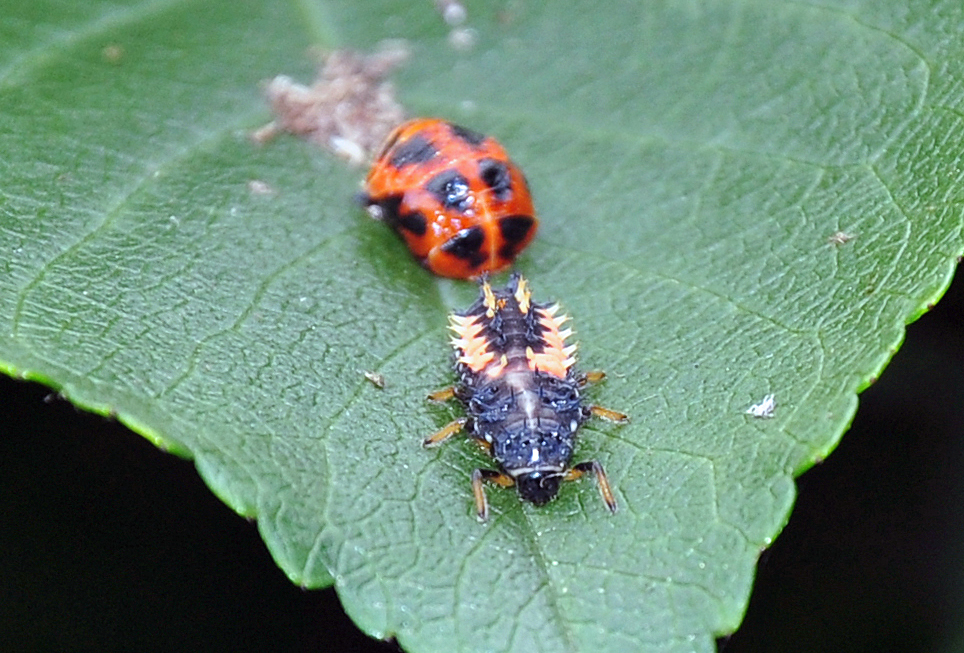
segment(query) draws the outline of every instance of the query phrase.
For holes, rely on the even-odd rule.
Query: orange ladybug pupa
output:
[[[506,269],[535,236],[538,226],[527,182],[522,172],[509,158],[504,149],[495,139],[440,119],[420,118],[406,122],[395,129],[382,147],[367,177],[362,201],[372,216],[387,223],[400,234],[414,255],[426,268],[441,276],[456,278],[474,278]]]

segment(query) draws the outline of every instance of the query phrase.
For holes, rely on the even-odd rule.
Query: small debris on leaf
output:
[[[266,94],[276,118],[251,134],[256,143],[264,143],[283,132],[300,136],[327,149],[358,166],[363,165],[394,127],[405,119],[404,111],[395,98],[394,86],[384,79],[408,57],[408,49],[402,41],[384,42],[378,52],[368,55],[349,50],[337,50],[327,54],[317,77],[310,86],[303,85],[284,75],[277,76],[266,84]]]
[[[827,241],[829,245],[836,246],[843,245],[855,238],[855,235],[841,231],[837,231],[829,237]]]
[[[101,54],[104,60],[109,63],[116,64],[122,60],[124,56],[124,49],[122,45],[116,43],[112,43],[103,47]]]
[[[444,21],[451,27],[456,27],[461,25],[467,20],[467,11],[464,5],[457,0],[436,0],[435,4]]]
[[[475,46],[477,39],[477,31],[471,28],[459,27],[450,31],[448,38],[448,43],[454,50],[465,52],[470,50]]]
[[[369,371],[365,371],[364,374],[365,378],[369,381],[376,387],[380,389],[384,389],[385,385],[385,377],[381,373]]]
[[[760,402],[752,405],[744,412],[758,418],[772,418],[775,410],[775,395],[771,393],[766,395]]]
[[[248,190],[255,195],[273,195],[276,191],[272,186],[261,180],[253,179],[248,181]]]

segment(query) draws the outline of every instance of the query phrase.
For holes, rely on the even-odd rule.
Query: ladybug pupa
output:
[[[403,238],[411,252],[428,269],[439,276],[468,279],[506,269],[535,236],[538,224],[526,178],[495,139],[440,119],[418,118],[398,126],[387,139],[370,170],[360,199],[371,216],[388,224]]]

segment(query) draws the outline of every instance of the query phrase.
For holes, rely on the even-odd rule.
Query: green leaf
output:
[[[467,3],[475,46],[458,52],[431,3],[88,2],[5,2],[0,49],[0,321],[0,358],[7,373],[51,384],[80,407],[112,414],[162,447],[193,459],[211,489],[238,513],[256,518],[271,553],[293,581],[314,588],[334,582],[348,613],[370,635],[395,635],[407,650],[711,651],[714,636],[734,630],[745,608],[757,555],[785,524],[794,496],[793,477],[832,451],[854,414],[857,392],[879,375],[910,322],[941,296],[961,251],[962,41],[964,11],[958,3],[609,3]],[[397,77],[398,91],[412,114],[441,115],[498,136],[527,172],[544,225],[520,263],[539,300],[559,299],[575,320],[583,368],[610,372],[589,398],[632,415],[630,425],[590,424],[576,456],[604,462],[622,510],[610,517],[591,482],[567,483],[557,501],[541,509],[522,504],[513,491],[488,490],[494,517],[484,526],[474,519],[468,474],[492,462],[465,441],[425,452],[418,442],[460,412],[425,403],[427,392],[452,382],[444,315],[475,297],[473,285],[433,278],[414,263],[394,236],[351,205],[361,173],[291,137],[256,148],[246,135],[269,118],[258,83],[281,72],[309,78],[308,45],[370,49],[389,36],[407,39],[414,55]],[[773,417],[753,417],[745,411],[772,393]],[[364,379],[365,370],[385,375],[383,391]],[[266,181],[276,194],[251,193],[251,180]]]

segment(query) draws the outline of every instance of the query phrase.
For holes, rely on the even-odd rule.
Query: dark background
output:
[[[200,481],[191,463],[163,453],[113,421],[78,411],[43,387],[1,377],[0,382],[0,565],[0,651],[398,651],[397,646],[368,639],[344,616],[333,590],[307,592],[291,585],[270,558],[254,526],[222,505]],[[958,281],[934,310],[909,327],[906,343],[878,382],[864,393],[854,425],[832,456],[799,479],[800,497],[788,527],[761,559],[757,581],[743,628],[719,645],[724,653],[799,651],[927,652],[964,650],[964,300],[964,282]]]

